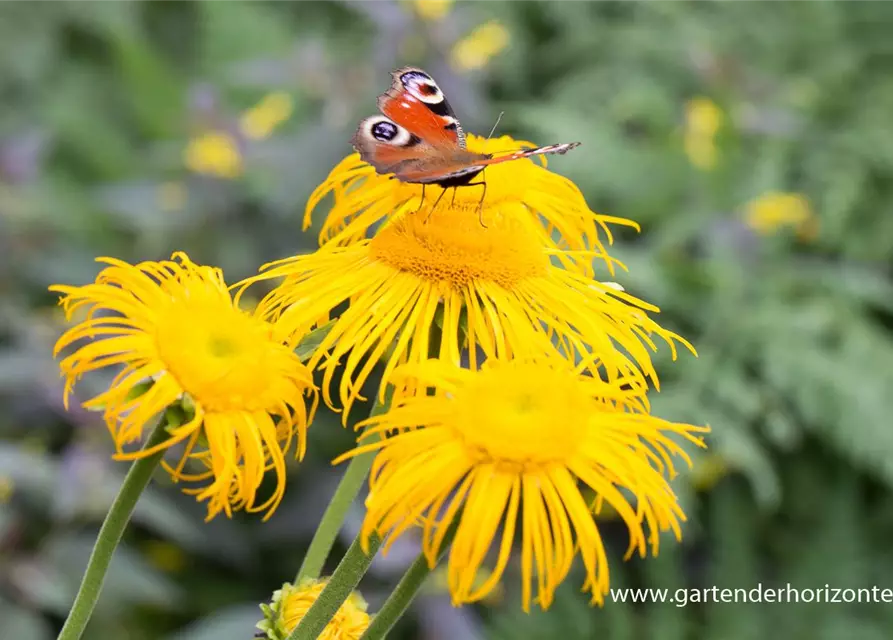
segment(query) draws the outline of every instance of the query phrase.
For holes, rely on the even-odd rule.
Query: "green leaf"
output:
[[[295,352],[301,360],[305,362],[312,357],[324,340],[334,325],[336,321],[333,319],[311,331],[306,335],[296,348]]]

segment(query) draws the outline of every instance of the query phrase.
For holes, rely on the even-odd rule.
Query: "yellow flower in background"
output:
[[[565,266],[591,274],[592,257],[603,259],[612,274],[615,261],[610,258],[599,236],[600,231],[605,234],[609,244],[614,241],[608,224],[617,224],[638,229],[638,225],[630,220],[597,214],[590,210],[580,190],[571,180],[547,170],[543,159],[543,166],[528,159],[488,167],[485,171],[487,190],[483,203],[481,187],[462,187],[444,195],[436,211],[453,210],[455,202],[459,207],[479,209],[483,204],[481,217],[486,225],[499,218],[522,218],[536,221],[542,242],[548,247],[571,250],[562,256],[568,258],[579,252],[574,261],[566,260]],[[379,175],[354,152],[340,162],[310,196],[305,212],[304,229],[310,226],[314,209],[331,193],[335,199],[320,231],[320,243],[336,246],[349,245],[367,237],[372,226],[381,221],[417,211],[422,205],[423,185],[403,183],[386,175]],[[471,134],[467,136],[468,149],[476,152],[493,153],[535,146],[531,143],[504,136],[490,140]],[[425,190],[424,204],[429,210],[442,191],[439,187],[429,185]]]
[[[267,265],[245,284],[284,276],[285,280],[259,303],[258,312],[275,323],[281,339],[294,346],[321,318],[327,319],[341,304],[351,303],[332,324],[307,366],[323,369],[323,398],[332,407],[330,388],[339,364],[344,365],[338,393],[346,414],[360,395],[361,387],[379,360],[385,359],[382,392],[396,366],[406,362],[420,363],[435,354],[457,364],[462,350],[467,347],[472,370],[484,359],[508,356],[534,358],[554,350],[553,341],[568,358],[595,353],[599,358],[588,360],[591,373],[644,389],[647,377],[657,384],[650,353],[656,347],[651,337],[658,336],[669,344],[675,357],[675,341],[690,345],[652,320],[647,313],[658,309],[619,290],[614,283],[605,284],[554,263],[570,260],[563,252],[545,247],[541,224],[520,204],[503,203],[483,206],[487,227],[480,226],[478,198],[460,190],[454,204],[446,197],[432,214],[433,200],[428,199],[421,211],[405,210],[371,238],[343,247],[325,247],[312,254],[295,256]],[[440,339],[431,334],[440,327]]]
[[[242,156],[235,138],[227,132],[221,131],[210,131],[190,140],[184,152],[184,162],[187,168],[196,173],[227,179],[232,179],[240,176],[243,170]]]
[[[360,446],[334,462],[368,451],[375,451],[361,539],[366,542],[373,533],[386,537],[384,551],[404,532],[421,526],[423,552],[433,568],[450,525],[458,517],[458,527],[447,559],[448,582],[454,606],[482,599],[496,587],[508,563],[516,531],[520,528],[523,609],[528,611],[535,587],[535,601],[545,610],[552,602],[555,590],[567,575],[578,551],[586,571],[585,590],[591,591],[593,602],[602,603],[609,584],[606,552],[593,513],[578,484],[596,493],[598,502],[612,505],[627,526],[630,540],[628,554],[658,553],[659,532],[669,530],[681,537],[680,522],[686,519],[664,475],[674,476],[673,456],[690,462],[679,441],[704,447],[701,435],[709,429],[666,422],[635,409],[646,405],[639,391],[582,375],[562,359],[532,363],[501,360],[475,373],[434,359],[398,372],[416,379],[420,385],[437,389],[435,395],[417,395],[398,400],[387,413],[364,420]],[[498,551],[492,574],[482,584],[477,579],[484,560],[494,543]]]
[[[257,140],[264,139],[270,136],[275,128],[284,122],[293,114],[293,98],[286,92],[274,92],[266,96],[255,106],[243,113],[240,122],[240,129],[247,138]]]
[[[264,613],[264,620],[255,626],[264,633],[269,640],[285,640],[303,618],[327,584],[327,580],[304,580],[297,586],[287,583],[274,593],[271,605],[262,604],[261,608]],[[366,612],[367,604],[359,593],[353,592],[341,606],[319,636],[317,640],[358,640],[370,625],[370,617]]]
[[[417,15],[426,20],[434,22],[442,20],[450,12],[455,0],[413,0],[412,5]]]
[[[709,170],[715,167],[718,159],[718,150],[716,146],[715,138],[723,123],[723,112],[713,101],[707,98],[696,98],[689,101],[686,106],[684,140],[685,151],[691,163],[698,168],[704,170]]]
[[[796,229],[799,235],[805,239],[813,238],[817,232],[817,220],[810,206],[809,202],[802,194],[796,193],[776,192],[772,191],[764,194],[750,202],[745,209],[745,220],[749,227],[762,234],[770,234],[783,227],[791,227]]]
[[[193,264],[185,254],[176,253],[171,261],[130,264],[108,257],[97,260],[107,264],[93,283],[82,286],[55,285],[49,289],[62,294],[61,302],[69,320],[80,311],[87,315],[59,338],[53,354],[74,347],[74,351],[62,359],[59,366],[65,379],[66,408],[74,385],[83,374],[111,366],[123,366],[107,390],[83,404],[87,409],[102,410],[116,447],[116,460],[133,460],[186,441],[178,466],[165,466],[174,479],[207,483],[203,488],[186,490],[208,504],[208,518],[235,510],[264,511],[269,518],[283,496],[286,478],[285,455],[296,438],[298,459],[304,456],[307,429],[316,404],[311,373],[293,352],[272,338],[273,327],[257,315],[246,313],[235,306],[220,270]],[[168,427],[169,439],[147,450],[124,453],[124,446],[141,441],[148,424],[186,393],[194,412],[183,425]],[[257,505],[257,491],[266,471],[273,469],[278,482],[271,498]],[[207,470],[194,475],[183,471],[189,459],[198,460]],[[308,412],[304,397],[307,392],[314,393],[314,403]]]
[[[184,151],[184,164],[191,172],[226,179],[233,179],[242,175],[244,168],[242,152],[235,136],[224,130],[210,130],[191,139]],[[239,125],[241,133],[249,140],[260,140],[269,137],[276,128],[290,117],[293,111],[293,98],[286,92],[274,92],[264,97],[259,103],[242,114]]]
[[[468,71],[480,69],[486,66],[490,60],[508,47],[510,40],[509,32],[502,24],[494,20],[478,26],[469,34],[457,42],[453,47],[450,54],[450,61],[453,68],[462,71]]]

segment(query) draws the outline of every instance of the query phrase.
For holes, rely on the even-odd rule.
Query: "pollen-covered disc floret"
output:
[[[326,586],[328,580],[305,580],[296,586],[286,582],[282,588],[274,592],[271,603],[260,605],[265,618],[255,626],[270,640],[285,640],[303,618]],[[358,640],[370,625],[370,617],[366,611],[368,605],[358,592],[353,592],[341,606],[319,636],[317,640]]]
[[[76,347],[59,365],[66,380],[65,397],[66,405],[75,382],[85,373],[109,366],[123,366],[107,390],[83,404],[88,408],[102,410],[116,446],[118,459],[137,459],[185,440],[185,451],[177,467],[167,467],[175,479],[207,482],[203,488],[187,490],[208,501],[208,517],[241,508],[271,513],[283,495],[285,480],[285,454],[297,435],[297,456],[304,456],[306,429],[313,413],[305,405],[304,393],[313,390],[311,373],[289,349],[273,339],[273,328],[268,322],[235,306],[219,269],[194,265],[184,254],[176,254],[173,260],[132,265],[106,257],[99,260],[107,264],[94,283],[83,286],[54,286],[69,319],[83,310],[86,315],[57,341],[55,353]],[[148,423],[185,394],[193,411],[184,424],[169,428],[169,439],[154,447],[125,454],[124,447],[142,439]],[[275,469],[278,484],[271,498],[256,505],[256,493],[266,470]],[[194,475],[183,471],[189,458],[200,461],[205,470]]]
[[[493,362],[477,373],[434,360],[397,370],[436,392],[402,399],[388,412],[365,421],[361,445],[341,458],[376,450],[362,531],[365,541],[372,533],[388,536],[385,549],[409,528],[422,527],[423,549],[430,565],[434,566],[451,523],[458,518],[458,526],[448,559],[448,582],[455,605],[482,599],[497,585],[508,563],[516,530],[520,530],[523,607],[528,610],[534,587],[538,604],[546,609],[579,551],[587,575],[584,586],[600,604],[608,590],[607,555],[593,515],[606,503],[620,515],[629,530],[629,553],[658,552],[659,531],[671,530],[679,537],[683,513],[665,476],[674,474],[673,455],[690,462],[679,442],[704,446],[700,435],[708,429],[663,421],[644,412],[646,405],[640,391],[582,375],[561,359],[534,363],[515,361]],[[496,549],[495,569],[485,582],[477,581],[478,571],[494,542]]]
[[[608,224],[616,224],[638,228],[635,222],[591,212],[576,184],[566,178],[547,170],[545,157],[541,156],[535,160],[525,159],[490,166],[476,182],[486,181],[486,193],[480,185],[461,187],[443,194],[440,206],[450,206],[458,203],[476,210],[483,204],[485,225],[495,216],[525,218],[535,223],[542,240],[551,248],[586,252],[582,260],[569,261],[568,267],[591,273],[590,264],[593,257],[602,258],[613,268],[600,237],[601,232],[610,244],[613,239]],[[370,227],[383,220],[389,220],[423,208],[441,196],[442,189],[435,185],[422,186],[402,182],[377,173],[355,153],[348,156],[332,170],[328,177],[311,195],[305,211],[305,228],[309,227],[314,209],[331,193],[334,201],[320,232],[320,244],[347,245],[367,237]],[[473,151],[498,155],[537,145],[505,136],[488,140],[474,135],[467,135],[467,147]]]
[[[259,303],[259,312],[274,321],[284,340],[294,345],[320,318],[326,318],[341,305],[349,301],[307,365],[324,369],[323,395],[331,405],[330,386],[339,363],[345,365],[338,394],[344,407],[349,409],[373,367],[384,357],[384,382],[399,363],[423,361],[433,355],[458,364],[462,351],[467,349],[471,368],[477,368],[482,359],[494,357],[536,357],[557,347],[569,358],[599,354],[590,360],[591,372],[612,381],[623,380],[636,387],[646,387],[648,377],[657,382],[650,355],[654,335],[666,340],[674,351],[678,336],[661,328],[648,314],[657,309],[607,284],[555,264],[551,258],[564,255],[544,245],[537,222],[529,216],[508,214],[485,206],[483,214],[487,226],[482,226],[476,203],[428,203],[421,211],[400,214],[370,239],[342,247],[325,247],[312,254],[293,257],[266,266],[260,275],[246,282],[285,276],[285,280]]]

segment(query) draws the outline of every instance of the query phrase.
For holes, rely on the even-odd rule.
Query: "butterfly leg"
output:
[[[446,192],[448,188],[442,188],[441,194],[437,198],[433,206],[426,217],[425,223],[426,225],[428,221]]]
[[[452,187],[454,189],[453,194],[453,204],[455,199],[455,193],[459,187],[467,187],[482,186],[483,188],[482,195],[478,207],[479,220],[482,227],[487,228],[487,225],[484,224],[482,215],[483,213],[483,204],[487,190],[487,185],[486,181],[481,181],[479,182],[472,182]],[[443,194],[436,200],[439,202]]]
[[[417,213],[421,210],[424,203],[425,197],[425,190],[426,184],[422,182],[422,189],[421,200],[417,209],[414,213]]]
[[[483,204],[486,196],[487,188],[487,184],[484,175],[484,170],[481,173],[481,180],[478,182],[470,182],[462,186],[468,187],[477,186],[482,186],[483,188],[481,198],[479,202],[478,208],[479,222],[483,228],[487,228],[487,226],[483,220]]]
[[[483,205],[485,198],[487,190],[487,185],[486,181],[482,177],[482,182],[474,184],[483,184],[483,189],[482,194],[478,209],[479,221],[483,228],[487,228],[483,220]]]
[[[483,189],[478,209],[479,221],[483,228],[487,228],[483,220],[483,205],[485,198],[487,190],[487,185],[485,175],[486,167],[481,172],[481,182],[477,184],[483,184]],[[497,118],[497,125],[499,121]],[[494,131],[496,126],[494,125]]]

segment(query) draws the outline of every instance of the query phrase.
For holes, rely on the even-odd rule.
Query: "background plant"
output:
[[[53,638],[70,604],[98,526],[125,470],[108,460],[109,443],[96,414],[61,411],[61,385],[49,350],[62,325],[47,284],[92,280],[96,254],[132,260],[162,259],[183,248],[197,261],[220,265],[234,281],[269,259],[316,248],[316,233],[300,233],[306,196],[344,154],[356,120],[370,113],[390,69],[408,61],[426,67],[444,88],[467,129],[484,134],[504,109],[500,130],[540,142],[581,139],[585,146],[551,165],[580,185],[595,211],[639,220],[642,234],[624,233],[613,252],[631,267],[616,280],[663,309],[661,323],[691,339],[701,354],[666,368],[655,412],[713,426],[712,455],[700,459],[692,475],[677,483],[691,518],[683,546],[665,545],[656,561],[619,563],[626,542],[617,528],[611,586],[752,586],[759,582],[814,587],[890,586],[893,458],[888,391],[893,383],[891,194],[893,85],[889,41],[893,10],[883,3],[327,3],[8,3],[0,8],[0,501],[0,637]],[[309,458],[291,475],[285,501],[268,524],[247,516],[202,524],[203,510],[158,476],[141,501],[86,637],[182,640],[250,636],[260,602],[293,573],[338,476],[327,463],[353,441],[334,415],[323,412],[310,432]],[[506,579],[503,597],[478,607],[451,610],[436,579],[394,636],[563,637],[672,638],[887,638],[893,628],[893,610],[881,605],[609,606],[593,611],[570,584],[561,589],[552,610],[529,617],[520,614],[514,579]],[[417,549],[379,559],[362,589],[374,612]],[[359,526],[360,511],[342,540],[346,546]]]

